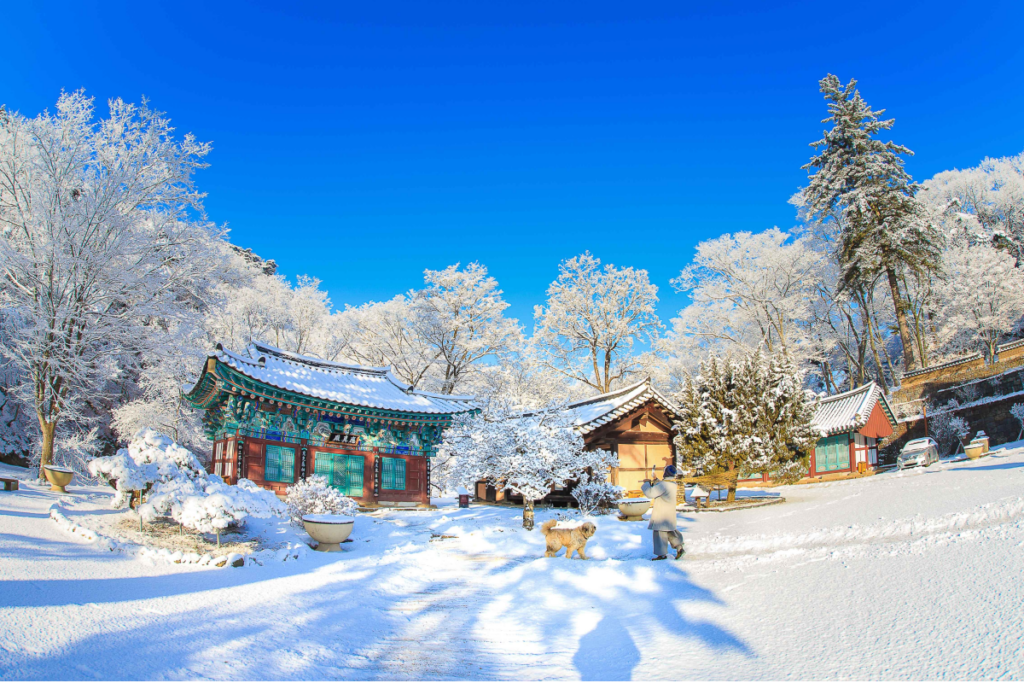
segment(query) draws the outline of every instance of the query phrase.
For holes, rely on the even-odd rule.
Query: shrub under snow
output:
[[[329,486],[326,477],[314,474],[288,487],[286,502],[292,523],[298,526],[302,526],[302,516],[312,514],[332,514],[351,515],[355,514],[357,507],[356,501],[343,495],[337,490]]]
[[[89,473],[109,484],[114,483],[117,493],[111,505],[116,509],[124,507],[128,503],[131,491],[142,491],[157,484],[162,484],[165,491],[178,490],[181,495],[201,492],[208,476],[198,458],[190,451],[180,446],[168,437],[145,427],[133,437],[127,448],[119,449],[115,455],[96,458],[89,463]]]
[[[120,449],[114,456],[98,457],[88,463],[88,470],[91,475],[98,478],[105,483],[114,485],[116,492],[111,505],[115,509],[121,509],[129,503],[131,492],[144,490],[151,485],[158,479],[159,473],[157,466],[153,464],[138,465],[129,454],[127,449]]]
[[[220,533],[229,526],[242,522],[248,516],[267,518],[272,516],[285,517],[288,508],[272,493],[243,478],[236,486],[226,485],[219,476],[207,474],[195,455],[169,438],[150,429],[142,429],[132,440],[127,449],[121,449],[113,456],[97,458],[90,463],[90,472],[109,483],[115,480],[118,493],[112,505],[116,508],[124,507],[131,491],[149,489],[146,503],[139,508],[139,514],[146,520],[169,516],[182,525],[203,533]]]

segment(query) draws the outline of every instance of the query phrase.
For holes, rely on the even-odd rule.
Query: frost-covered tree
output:
[[[983,348],[989,359],[995,359],[995,349],[1002,337],[1018,327],[1024,314],[1024,271],[1015,267],[1014,256],[985,244],[956,247],[945,252],[942,277],[936,281],[933,306],[939,344],[949,353]]]
[[[517,410],[527,411],[540,409],[551,404],[582,399],[591,394],[587,388],[551,369],[534,346],[520,336],[510,343],[506,350],[499,355],[494,363],[482,365],[466,385],[464,392],[476,396],[481,403],[499,405],[508,405]]]
[[[17,390],[36,413],[41,435],[41,467],[51,462],[59,426],[89,419],[90,404],[109,382],[136,367],[149,339],[147,326],[162,318],[174,318],[178,303],[195,283],[202,282],[212,265],[205,256],[217,232],[201,220],[201,195],[194,189],[192,177],[210,148],[189,134],[176,141],[169,121],[145,103],[139,106],[112,99],[108,118],[96,121],[92,99],[80,91],[60,96],[54,113],[47,112],[31,119],[13,113],[0,119],[0,293],[9,327],[0,351],[24,378]]]
[[[453,489],[458,486],[474,488],[477,482],[484,481],[498,489],[520,494],[524,499],[523,526],[530,531],[534,525],[534,503],[550,493],[554,486],[564,486],[576,479],[591,465],[592,456],[585,453],[583,438],[575,427],[573,414],[562,406],[552,406],[533,414],[519,415],[505,407],[494,407],[489,414],[456,416],[444,435],[435,460],[434,472],[443,487]]]
[[[1012,157],[984,159],[979,166],[962,170],[957,169],[940,172],[922,184],[921,200],[930,208],[939,221],[948,240],[958,246],[972,246],[978,244],[988,244],[1007,251],[1015,258],[1015,267],[1020,267],[1024,259],[1024,153]]]
[[[588,252],[560,263],[558,279],[549,286],[547,306],[535,306],[535,342],[548,354],[550,367],[600,392],[608,392],[615,383],[635,373],[639,366],[630,353],[636,340],[654,340],[661,326],[655,310],[658,299],[656,286],[650,283],[647,271],[615,267],[609,263],[602,270],[600,260]]]
[[[418,335],[416,324],[416,310],[412,302],[403,294],[386,301],[369,303],[356,307],[347,306],[345,310],[333,316],[336,333],[341,340],[341,356],[352,362],[377,367],[389,366],[399,378],[416,388],[434,389],[431,382],[438,364],[438,350]]]
[[[795,355],[807,342],[806,322],[810,317],[814,288],[822,270],[821,255],[810,248],[808,236],[793,238],[788,232],[774,228],[758,234],[744,232],[729,234],[697,244],[695,259],[671,282],[678,292],[689,292],[692,302],[674,321],[674,334],[693,336],[726,344],[720,345],[723,351],[750,350],[763,344],[769,352],[784,349]]]
[[[503,318],[503,312],[508,306],[501,296],[497,281],[488,275],[485,267],[477,263],[472,263],[460,271],[458,263],[440,271],[425,270],[426,287],[410,295],[415,312],[415,331],[419,338],[435,351],[439,370],[443,375],[440,392],[451,395],[482,359],[501,353],[519,333],[517,320]]]
[[[729,500],[735,500],[736,477],[769,472],[774,479],[784,481],[799,477],[805,466],[806,454],[820,436],[811,426],[814,408],[813,395],[802,387],[802,373],[784,353],[766,355],[760,348],[739,360],[712,356],[701,365],[700,372],[688,382],[678,397],[679,417],[674,426],[676,433],[674,440],[683,474],[690,476],[730,473]]]
[[[928,421],[929,432],[939,445],[939,455],[944,456],[952,454],[962,445],[962,440],[970,434],[969,424],[965,418],[956,415],[953,411],[956,406],[956,402],[952,402],[946,406],[944,411],[935,413]]]
[[[915,197],[918,188],[904,169],[902,155],[913,154],[907,147],[877,139],[877,135],[892,128],[895,119],[879,119],[885,110],[874,111],[862,98],[853,79],[844,87],[836,76],[829,74],[820,81],[820,89],[828,103],[829,117],[822,121],[833,125],[813,146],[818,152],[804,168],[811,173],[809,184],[803,191],[808,217],[819,221],[834,220],[839,225],[838,258],[842,283],[851,288],[870,289],[880,275],[887,278],[903,348],[904,369],[916,368],[915,345],[906,316],[906,302],[900,287],[900,274],[907,272],[927,274],[937,269],[943,237],[930,220],[930,214]]]

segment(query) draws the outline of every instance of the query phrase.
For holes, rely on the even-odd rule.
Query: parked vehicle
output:
[[[926,467],[939,460],[938,445],[936,441],[928,436],[923,438],[913,439],[905,444],[897,458],[897,467],[901,470],[908,467],[919,466]]]

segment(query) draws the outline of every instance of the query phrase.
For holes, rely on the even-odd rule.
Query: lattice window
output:
[[[294,482],[295,449],[278,446],[267,445],[265,451],[264,481],[269,481],[290,483]]]
[[[363,456],[328,453],[314,450],[314,473],[325,477],[331,486],[348,496],[359,497],[363,496],[363,473],[365,460]]]
[[[391,490],[399,490],[404,491],[406,487],[406,483],[405,460],[401,458],[392,458],[384,457],[382,460],[382,480],[381,485],[382,489]]]

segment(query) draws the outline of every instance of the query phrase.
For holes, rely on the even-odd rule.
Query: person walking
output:
[[[678,474],[674,465],[665,466],[662,481],[645,479],[641,487],[644,494],[652,501],[652,511],[649,526],[653,533],[653,548],[655,556],[652,560],[666,560],[669,546],[676,550],[675,560],[680,559],[684,553],[684,541],[677,527],[676,509],[677,501],[677,485],[673,478]]]

